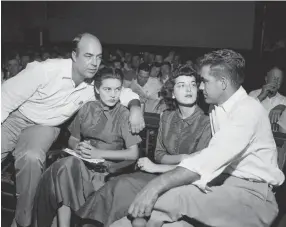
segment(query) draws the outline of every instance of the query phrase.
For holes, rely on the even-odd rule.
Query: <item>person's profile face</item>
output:
[[[75,64],[79,73],[87,79],[93,78],[97,71],[98,71],[102,58],[102,48],[100,43],[96,40],[95,39],[82,37],[82,38],[78,44],[77,52],[73,54],[73,59],[75,60]]]
[[[201,75],[201,83],[199,87],[200,90],[202,90],[206,103],[213,104],[220,104],[220,101],[223,90],[221,86],[221,82],[216,78],[212,75],[210,66],[208,65],[204,66],[203,66],[200,71]]]

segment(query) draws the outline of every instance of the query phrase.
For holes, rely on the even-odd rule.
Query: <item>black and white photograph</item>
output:
[[[110,1],[1,1],[1,226],[6,227],[286,227],[286,1]]]

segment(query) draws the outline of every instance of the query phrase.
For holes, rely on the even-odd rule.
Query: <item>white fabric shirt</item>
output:
[[[226,102],[212,110],[210,117],[213,135],[208,147],[199,152],[195,153],[190,157],[182,161],[179,166],[189,169],[193,172],[197,173],[201,176],[200,180],[193,183],[205,191],[209,190],[206,184],[222,173],[226,173],[241,178],[246,178],[268,183],[272,185],[281,185],[284,180],[284,175],[278,167],[277,160],[277,154],[276,145],[273,137],[269,120],[266,111],[258,101],[248,96],[244,89],[240,87]]]
[[[271,110],[272,109],[278,105],[286,105],[286,97],[282,95],[277,92],[277,93],[274,97],[268,98],[270,97],[266,97],[261,103],[266,110],[267,110],[268,113],[268,115]],[[259,90],[255,90],[249,93],[249,96],[256,98],[258,97],[261,92],[262,89],[257,89]]]
[[[93,84],[89,84],[84,82],[76,87],[74,82],[72,79],[72,59],[51,59],[44,62],[35,62],[28,64],[26,68],[14,77],[3,83],[1,89],[2,102],[1,115],[1,122],[4,122],[11,112],[18,108],[21,113],[29,119],[38,124],[52,126],[56,126],[61,124],[67,120],[87,102],[95,99]],[[130,89],[122,89],[120,100],[125,107],[133,99],[139,99],[139,96]]]
[[[162,83],[156,78],[149,77],[148,81],[146,83],[143,87],[138,84],[137,79],[132,80],[131,85],[130,83],[130,88],[140,96],[150,99],[159,99],[158,93],[159,93],[162,87]]]

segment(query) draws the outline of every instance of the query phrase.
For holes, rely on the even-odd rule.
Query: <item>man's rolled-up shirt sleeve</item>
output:
[[[1,102],[2,100],[1,109],[1,123],[3,123],[12,111],[16,110],[23,103],[31,97],[41,85],[45,83],[46,79],[45,71],[40,63],[36,62],[35,63],[31,63],[27,65],[26,69],[25,69],[12,78],[3,83],[1,87],[2,91],[1,92]]]
[[[140,101],[139,96],[139,95],[135,93],[129,88],[124,88],[123,86],[120,96],[120,100],[121,104],[125,106],[126,107],[128,107],[129,102],[132,100],[136,99]]]
[[[255,114],[251,113],[244,108],[241,109],[236,111],[229,122],[222,128],[217,132],[214,135],[210,141],[209,146],[199,152],[194,154],[189,158],[183,160],[178,166],[185,168],[200,175],[201,177],[197,184],[201,189],[206,190],[206,184],[222,173],[229,164],[233,161],[240,157],[246,150],[254,135],[257,123]]]

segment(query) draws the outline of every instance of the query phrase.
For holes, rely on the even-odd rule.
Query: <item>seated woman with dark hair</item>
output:
[[[209,119],[197,105],[198,82],[198,76],[195,70],[189,66],[185,66],[180,68],[176,75],[170,78],[165,84],[162,91],[162,95],[169,109],[163,113],[161,117],[155,152],[155,163],[145,157],[138,160],[137,165],[141,171],[120,176],[110,181],[98,191],[91,194],[84,205],[78,210],[76,214],[85,220],[95,220],[101,223],[105,226],[109,226],[115,221],[127,215],[129,207],[135,197],[145,185],[159,174],[173,169],[185,158],[193,153],[201,150],[208,146],[211,136],[211,129]]]
[[[90,102],[86,104],[80,109],[69,128],[71,135],[69,139],[69,147],[75,151],[80,157],[87,159],[106,159],[102,166],[105,166],[106,171],[98,170],[93,164],[88,164],[76,157],[72,156],[59,160],[51,165],[42,176],[37,191],[34,208],[34,226],[45,227],[51,226],[53,220],[57,213],[59,226],[64,227],[70,226],[71,211],[76,212],[84,203],[88,195],[97,190],[104,185],[104,180],[114,162],[126,160],[135,160],[139,158],[138,144],[141,140],[139,136],[130,134],[128,122],[129,110],[120,104],[119,99],[122,87],[123,77],[121,70],[110,68],[102,68],[96,75],[94,83],[95,93],[99,101]]]

